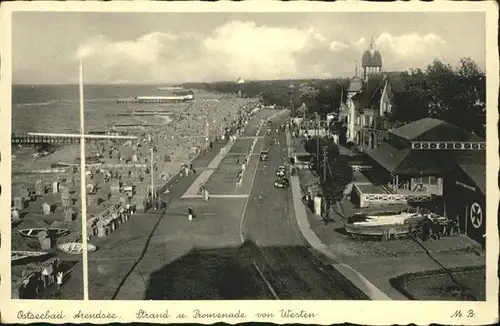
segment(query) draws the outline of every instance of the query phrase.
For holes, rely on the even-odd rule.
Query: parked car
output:
[[[284,177],[286,174],[286,170],[285,166],[278,166],[277,170],[276,171],[276,176],[280,177]]]
[[[268,159],[268,150],[263,150],[262,152],[261,150],[260,156],[260,160],[263,161],[267,161]]]
[[[275,180],[274,185],[275,188],[288,188],[289,186],[289,182],[287,178],[277,178],[279,179]]]
[[[269,135],[273,134],[272,133],[272,128],[267,128],[266,134]]]

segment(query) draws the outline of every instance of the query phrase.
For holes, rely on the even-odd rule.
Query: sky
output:
[[[12,76],[14,84],[63,84],[77,82],[78,61],[83,58],[86,83],[176,83],[194,81],[236,80],[239,76],[245,80],[349,77],[355,74],[356,67],[372,38],[382,57],[384,71],[402,71],[412,68],[424,68],[436,58],[455,66],[460,58],[469,57],[485,70],[485,13],[459,12],[369,12],[230,13],[120,13],[86,12],[14,12],[12,20]]]

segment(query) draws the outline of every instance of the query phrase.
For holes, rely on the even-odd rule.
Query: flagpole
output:
[[[84,300],[89,300],[88,291],[88,262],[87,239],[87,229],[86,184],[86,160],[85,147],[84,124],[84,109],[83,86],[83,60],[80,61],[79,78],[80,112],[80,169],[81,177],[80,175],[81,183],[81,222],[83,265],[83,280]]]

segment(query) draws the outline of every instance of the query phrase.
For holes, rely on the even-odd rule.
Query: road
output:
[[[244,239],[253,242],[257,245],[254,263],[275,299],[295,300],[300,299],[318,300],[325,299],[355,299],[352,289],[352,285],[348,282],[335,270],[317,259],[311,252],[301,234],[296,221],[291,190],[273,187],[277,166],[286,164],[287,156],[287,150],[285,133],[273,130],[272,134],[264,138],[264,147],[269,149],[268,161],[259,163],[242,223]],[[274,126],[285,122],[287,115],[282,115],[273,121]],[[274,139],[277,143],[273,144]]]
[[[161,195],[170,203],[163,213],[139,215],[110,236],[89,262],[89,280],[93,285],[89,296],[94,299],[141,300],[282,299],[357,299],[351,292],[353,286],[342,278],[337,272],[321,262],[310,252],[297,227],[290,189],[273,189],[275,169],[286,160],[285,133],[264,136],[265,126],[257,136],[259,121],[276,113],[272,111],[261,111],[252,119],[241,140],[236,142],[205,184],[213,198],[206,202],[199,198],[183,198],[183,194],[208,165],[210,159],[198,160],[195,165],[198,175],[180,179],[171,189],[170,193]],[[235,185],[238,167],[244,159],[254,139],[258,139],[246,168],[241,187]],[[258,161],[258,153],[267,146],[270,150],[267,166]],[[187,218],[187,209],[192,207],[197,217],[190,223]],[[274,119],[274,125],[285,121],[286,115]],[[279,145],[270,146],[274,138],[279,139]]]

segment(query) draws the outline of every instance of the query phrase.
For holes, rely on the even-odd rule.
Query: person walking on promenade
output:
[[[205,203],[206,202],[208,202],[209,198],[209,193],[208,189],[205,188],[203,194]]]
[[[236,164],[237,165],[238,165],[240,161],[239,157],[238,159],[237,157]]]
[[[189,208],[188,211],[188,217],[189,221],[192,221],[193,219],[194,214],[192,208]]]
[[[258,197],[258,202],[259,200],[258,206],[261,207],[262,207],[262,203],[263,199],[262,194],[261,192]]]

